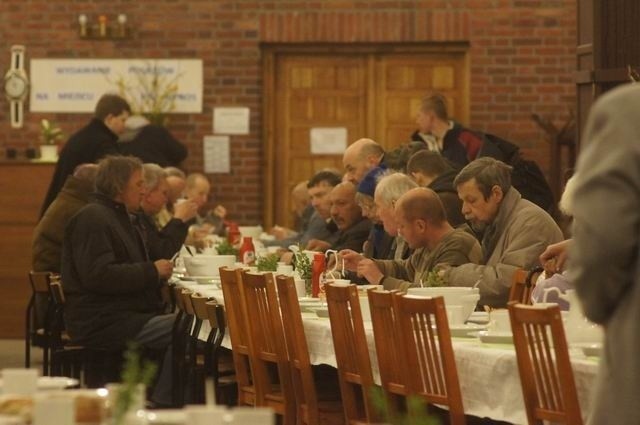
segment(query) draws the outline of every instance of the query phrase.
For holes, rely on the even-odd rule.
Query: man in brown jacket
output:
[[[395,206],[395,216],[398,226],[398,232],[415,252],[406,260],[374,260],[366,259],[352,251],[341,251],[340,255],[345,259],[345,267],[351,270],[355,270],[372,284],[382,284],[385,289],[396,289],[405,290],[410,287],[429,285],[427,275],[438,264],[458,265],[480,261],[482,257],[480,245],[473,235],[461,229],[454,229],[448,222],[442,202],[433,190],[425,188],[413,188],[400,197]]]

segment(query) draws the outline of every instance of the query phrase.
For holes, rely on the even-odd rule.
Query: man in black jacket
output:
[[[94,163],[107,155],[118,153],[117,141],[119,136],[125,129],[125,122],[131,112],[130,107],[126,100],[116,94],[106,94],[101,97],[96,105],[94,116],[88,125],[70,137],[61,152],[48,190],[40,213],[41,217],[53,201],[64,184],[68,176],[72,174],[77,166],[84,163]]]
[[[175,253],[179,251],[186,238],[189,226],[188,222],[196,216],[198,207],[194,201],[184,200],[174,206],[174,212],[173,216],[160,231],[156,228],[154,217],[166,204],[168,200],[169,185],[166,180],[166,174],[163,168],[156,164],[144,164],[144,179],[145,193],[142,199],[140,211],[136,214],[137,226],[147,247],[150,259],[154,260],[173,257]]]
[[[91,348],[115,350],[122,349],[132,340],[146,348],[165,351],[165,358],[154,393],[154,401],[164,404],[171,403],[170,343],[174,314],[162,314],[163,303],[160,294],[161,287],[172,274],[172,262],[166,259],[150,260],[144,242],[133,226],[131,215],[139,209],[144,192],[143,167],[139,159],[131,157],[110,156],[99,162],[95,183],[96,199],[84,207],[70,220],[65,231],[62,259],[62,281],[66,298],[65,313],[65,323],[72,342]]]

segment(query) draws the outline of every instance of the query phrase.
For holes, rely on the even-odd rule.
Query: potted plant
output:
[[[40,159],[44,161],[57,161],[58,157],[58,147],[57,142],[65,137],[62,130],[53,123],[46,119],[41,119],[41,132],[40,136],[43,144],[40,147]]]

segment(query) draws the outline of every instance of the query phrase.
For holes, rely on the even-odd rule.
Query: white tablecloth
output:
[[[474,338],[453,338],[453,346],[463,399],[464,413],[480,417],[487,417],[517,424],[527,423],[514,348],[512,344],[485,344]],[[336,367],[336,363],[329,319],[317,317],[313,314],[303,312],[303,322],[312,364],[324,364]],[[585,419],[590,405],[590,396],[598,366],[598,359],[584,356],[581,351],[571,350],[572,365],[581,408]],[[365,322],[365,329],[375,381],[379,383],[379,375],[371,322]],[[211,285],[198,285],[185,282],[179,282],[185,286],[206,296],[214,297],[223,304],[222,291]],[[203,326],[201,336],[204,340],[209,331],[208,326]],[[228,333],[223,342],[223,346],[230,348]]]

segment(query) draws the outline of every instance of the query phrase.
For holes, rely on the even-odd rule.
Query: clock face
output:
[[[18,98],[22,97],[25,93],[27,89],[27,84],[25,80],[19,76],[13,75],[8,77],[5,81],[5,91],[8,97],[13,98]]]

